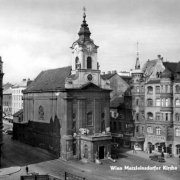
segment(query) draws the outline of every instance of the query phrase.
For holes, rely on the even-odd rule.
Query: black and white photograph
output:
[[[0,180],[179,180],[180,176],[180,0],[174,0],[0,0]]]

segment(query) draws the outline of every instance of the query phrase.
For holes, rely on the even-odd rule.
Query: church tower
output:
[[[2,106],[3,92],[3,74],[4,76],[3,69],[3,63],[1,59],[1,56],[0,59],[0,167],[2,163],[1,164],[2,151],[3,139],[3,135],[2,131],[3,127],[3,120],[2,115],[3,117],[3,110],[2,108],[3,104]]]
[[[84,7],[83,21],[82,23],[78,34],[79,36],[78,40],[77,40],[73,43],[71,47],[72,51],[72,70],[71,74],[72,74],[66,81],[66,88],[78,88],[87,83],[90,82],[102,88],[109,89],[110,89],[109,83],[108,79],[107,81],[102,80],[100,75],[99,64],[97,60],[97,50],[100,46],[95,45],[94,41],[90,38],[91,33],[89,29],[88,25],[86,22],[86,18],[85,9]]]

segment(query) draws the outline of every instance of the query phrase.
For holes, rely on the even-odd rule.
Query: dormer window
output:
[[[87,69],[92,69],[92,58],[88,56],[87,59]]]

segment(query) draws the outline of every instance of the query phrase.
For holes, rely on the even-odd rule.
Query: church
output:
[[[40,147],[65,160],[75,159],[79,160],[84,158],[88,161],[94,162],[95,158],[103,159],[111,155],[111,139],[112,139],[110,131],[110,91],[111,93],[110,82],[108,79],[102,79],[97,58],[97,53],[98,47],[90,37],[91,33],[86,22],[86,15],[84,11],[83,20],[78,34],[79,38],[71,45],[72,59],[72,66],[65,67],[43,71],[38,75],[35,79],[23,92],[23,113],[19,117],[18,111],[14,116],[13,138],[20,141],[35,147]]]

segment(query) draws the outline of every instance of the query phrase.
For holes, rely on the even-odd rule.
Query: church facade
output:
[[[92,162],[97,158],[103,159],[111,154],[111,141],[109,113],[110,111],[110,94],[111,90],[109,80],[103,80],[100,74],[99,65],[97,59],[97,51],[98,47],[90,37],[91,34],[87,23],[86,22],[86,16],[84,12],[82,25],[78,34],[79,36],[78,40],[73,43],[71,47],[72,55],[72,66],[42,71],[32,83],[23,92],[23,118],[14,120],[14,127],[13,138],[37,147],[41,147],[61,158],[65,160],[74,159],[85,159]]]

